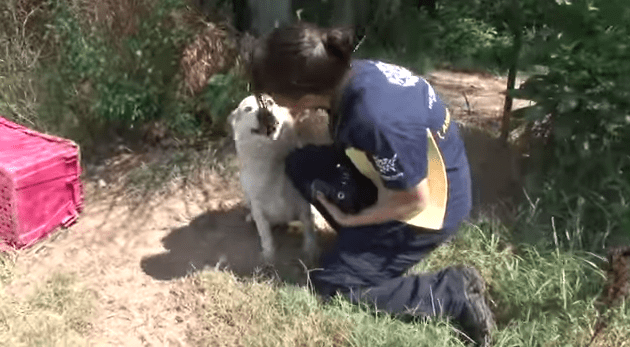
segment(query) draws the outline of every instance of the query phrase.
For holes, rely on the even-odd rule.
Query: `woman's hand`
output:
[[[353,215],[345,213],[336,205],[328,200],[322,192],[318,192],[316,196],[317,200],[320,202],[333,218],[338,223],[342,226],[350,226],[354,225],[352,219]]]
[[[333,203],[328,200],[322,193],[318,192],[316,197],[322,204],[334,219],[342,226],[355,226],[375,224],[379,224],[394,220],[402,220],[412,214],[421,212],[425,208],[428,195],[428,181],[425,179],[415,187],[408,190],[398,191],[391,190],[383,187],[379,187],[378,198],[375,204],[363,210],[357,214],[348,214],[343,212]]]

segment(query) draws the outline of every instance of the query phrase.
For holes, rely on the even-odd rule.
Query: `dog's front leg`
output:
[[[258,233],[259,234],[261,243],[263,260],[267,264],[273,264],[275,256],[275,249],[273,241],[273,237],[271,231],[271,225],[264,215],[262,211],[258,205],[252,202],[251,205],[251,214],[255,222]]]
[[[306,204],[305,209],[302,209],[300,220],[302,222],[304,230],[303,231],[303,251],[306,257],[307,265],[315,265],[319,253],[319,249],[317,244],[317,240],[313,216],[311,212],[310,205],[305,200]]]
[[[249,223],[253,221],[252,210],[251,200],[247,199],[246,200],[246,206],[249,211],[246,216],[245,219],[246,222]]]

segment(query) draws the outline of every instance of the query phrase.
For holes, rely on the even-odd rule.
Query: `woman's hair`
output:
[[[306,94],[319,94],[330,91],[338,86],[350,66],[351,55],[354,47],[354,34],[351,28],[320,28],[313,24],[301,21],[294,24],[276,29],[272,32],[253,49],[251,64],[251,74],[254,92],[276,93],[297,99]]]

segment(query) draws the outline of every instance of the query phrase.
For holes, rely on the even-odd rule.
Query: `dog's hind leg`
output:
[[[273,241],[273,237],[271,231],[271,226],[270,222],[266,219],[260,207],[252,203],[251,215],[255,222],[258,233],[260,237],[262,252],[263,261],[267,264],[273,264],[275,256],[275,249]]]

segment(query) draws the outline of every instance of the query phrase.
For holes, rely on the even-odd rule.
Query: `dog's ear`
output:
[[[227,120],[227,124],[231,126],[233,126],[236,112],[236,110],[234,110],[228,115]]]

